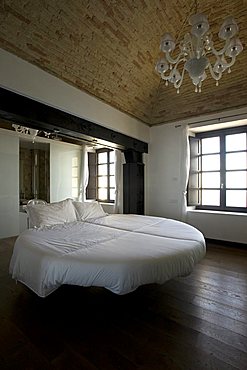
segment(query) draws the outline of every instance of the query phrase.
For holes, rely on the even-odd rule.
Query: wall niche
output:
[[[28,140],[21,139],[19,149],[19,189],[20,205],[25,205],[31,199],[41,199],[50,202],[50,155],[49,144],[45,143],[35,142],[34,143]]]

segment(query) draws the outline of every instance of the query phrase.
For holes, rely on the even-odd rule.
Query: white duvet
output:
[[[118,294],[125,294],[135,290],[141,285],[152,283],[161,284],[172,278],[189,274],[195,265],[205,254],[205,243],[203,235],[194,227],[178,221],[155,217],[132,215],[111,215],[85,222],[79,221],[35,229],[29,229],[22,233],[16,241],[10,264],[10,272],[13,278],[25,284],[39,296],[44,297],[48,295],[63,284],[104,287]]]

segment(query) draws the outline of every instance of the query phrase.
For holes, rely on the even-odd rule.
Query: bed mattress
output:
[[[10,272],[13,278],[23,283],[41,297],[45,297],[62,285],[67,284],[78,285],[86,287],[93,286],[104,287],[117,294],[125,294],[133,291],[142,285],[152,283],[162,284],[168,280],[178,276],[188,275],[193,269],[194,265],[205,256],[205,243],[204,238],[200,231],[189,225],[178,221],[156,217],[132,215],[109,215],[104,217],[89,220],[85,222],[79,221],[35,229],[26,230],[17,238],[10,264]]]

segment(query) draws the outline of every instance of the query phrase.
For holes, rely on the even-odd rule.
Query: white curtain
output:
[[[79,201],[85,201],[86,199],[86,190],[88,183],[89,176],[88,159],[88,155],[87,146],[83,146],[81,152],[81,166],[79,184]]]
[[[181,170],[181,198],[182,196],[181,203],[181,220],[185,222],[186,221],[187,211],[187,187],[189,178],[190,160],[189,136],[189,127],[186,125],[182,127],[182,131],[181,138],[182,136],[181,151],[181,160],[180,158],[181,167],[180,172]]]
[[[115,151],[114,149],[115,157],[115,196],[114,213],[120,213],[121,211],[121,204],[122,186],[122,182],[121,184],[122,176],[122,156],[121,151],[116,149]]]

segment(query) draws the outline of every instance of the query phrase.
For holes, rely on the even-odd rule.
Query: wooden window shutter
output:
[[[96,157],[96,153],[88,153],[88,158],[89,174],[89,178],[87,187],[86,192],[86,198],[88,199],[92,199],[96,200],[97,194],[97,168]]]
[[[200,171],[200,139],[195,137],[189,137],[190,149],[190,168],[189,177],[187,199],[189,207],[190,206],[197,206],[201,204],[201,192],[200,190],[201,186]]]

